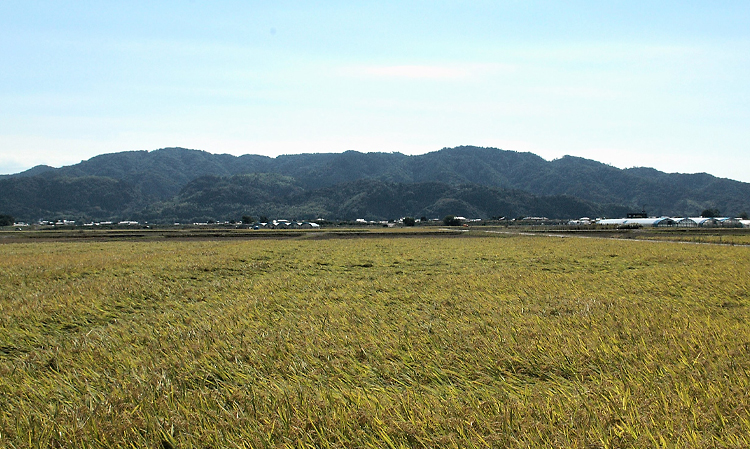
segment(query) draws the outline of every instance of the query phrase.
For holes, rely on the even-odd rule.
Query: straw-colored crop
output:
[[[0,245],[0,447],[337,447],[456,447],[566,447],[589,448],[644,447],[750,447],[750,248],[646,242],[516,236],[479,238],[444,237],[261,241],[42,243]]]

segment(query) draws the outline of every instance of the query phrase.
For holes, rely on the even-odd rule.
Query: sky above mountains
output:
[[[459,145],[474,145],[533,152],[549,160],[568,154],[597,160],[619,167],[648,166],[669,172],[705,172],[750,183],[750,2],[742,1],[495,1],[265,2],[247,1],[81,2],[8,0],[0,3],[0,173],[14,173],[38,164],[69,165],[102,153],[178,146],[218,153],[270,155],[355,150],[418,154]]]

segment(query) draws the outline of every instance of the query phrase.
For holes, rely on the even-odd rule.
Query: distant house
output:
[[[574,226],[583,225],[589,225],[593,222],[592,221],[589,217],[582,217],[582,218],[575,220],[570,220],[567,225],[576,225]]]

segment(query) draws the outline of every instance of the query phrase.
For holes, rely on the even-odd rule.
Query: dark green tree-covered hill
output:
[[[397,183],[375,180],[361,180],[318,189],[305,190],[294,185],[292,178],[274,174],[254,174],[229,177],[204,177],[190,183],[174,200],[154,204],[136,218],[150,221],[167,218],[178,222],[193,219],[229,219],[246,215],[311,219],[322,217],[333,219],[347,219],[364,218],[370,220],[396,218],[407,216],[441,217],[451,214],[469,217],[517,216],[538,215],[551,217],[611,215],[625,214],[626,208],[614,206],[605,207],[564,195],[539,197],[522,191],[470,184],[456,185],[436,182],[414,183]]]
[[[398,153],[362,153],[351,151],[342,153],[285,155],[274,158],[255,155],[236,156],[177,148],[104,154],[71,166],[59,168],[40,166],[19,174],[0,177],[0,212],[24,220],[63,218],[87,220],[120,219],[145,219],[156,221],[235,218],[247,213],[278,217],[348,219],[360,218],[389,219],[406,215],[436,217],[450,214],[474,217],[541,215],[553,218],[573,218],[583,216],[615,216],[644,207],[653,215],[693,216],[708,208],[719,209],[725,216],[750,211],[750,184],[703,174],[668,174],[649,168],[619,169],[596,161],[568,156],[550,162],[534,154],[479,147],[463,146],[411,157]]]

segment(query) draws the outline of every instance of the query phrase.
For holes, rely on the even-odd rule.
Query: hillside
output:
[[[612,215],[625,214],[626,208],[614,206],[604,206],[567,196],[536,196],[523,191],[503,189],[475,184],[454,185],[436,182],[412,183],[396,183],[367,179],[317,189],[305,190],[296,185],[293,178],[275,174],[252,174],[229,177],[202,177],[190,183],[171,201],[155,203],[134,216],[139,220],[154,221],[158,220],[179,221],[193,220],[204,221],[212,218],[229,219],[247,214],[254,216],[285,217],[297,219],[313,219],[319,217],[346,219],[363,218],[373,220],[409,216],[434,218],[452,214],[470,217],[517,216],[539,215],[551,217]]]
[[[668,174],[649,168],[618,169],[595,161],[568,156],[550,162],[534,154],[466,146],[411,157],[398,153],[358,153],[285,155],[274,158],[255,155],[232,156],[178,148],[103,154],[75,165],[59,168],[40,166],[19,174],[0,177],[0,211],[24,220],[63,218],[88,220],[117,219],[147,219],[151,221],[187,220],[204,218],[229,219],[249,214],[296,218],[352,219],[357,218],[388,219],[406,215],[436,217],[452,214],[476,217],[535,215],[563,218],[606,215],[611,216],[643,208],[656,215],[696,215],[706,208],[718,208],[723,214],[736,215],[750,210],[750,184],[703,174]]]

